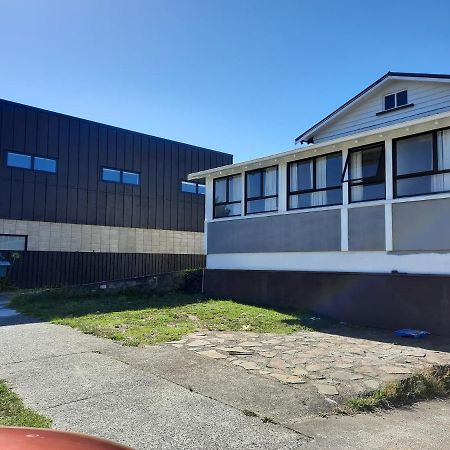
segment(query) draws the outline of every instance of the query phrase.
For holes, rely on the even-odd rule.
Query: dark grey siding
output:
[[[208,223],[207,242],[207,254],[224,253],[286,252],[331,251],[339,251],[341,247],[340,228],[340,210],[335,210],[288,214],[213,222]]]
[[[393,247],[394,251],[450,251],[450,199],[436,199],[394,204],[392,213],[393,217]]]
[[[122,129],[6,101],[0,99],[0,218],[83,224],[192,231],[202,231],[204,220],[204,196],[180,192],[180,183],[189,173],[232,163],[231,155]],[[58,174],[49,174],[6,167],[5,160],[7,150],[23,153],[52,157],[58,160]],[[100,171],[102,166],[141,172],[141,186],[134,186],[100,182]]]
[[[385,210],[384,206],[374,206],[372,207],[365,207],[349,208],[348,213],[348,224],[349,246],[349,251],[370,251],[385,250]]]
[[[175,254],[93,253],[61,252],[25,252],[20,259],[16,261],[11,271],[10,276],[11,281],[15,286],[24,288],[37,287],[49,287],[81,284],[138,277],[187,269],[192,269],[204,267],[206,258],[202,255]]]

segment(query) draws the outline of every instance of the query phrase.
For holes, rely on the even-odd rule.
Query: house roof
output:
[[[389,79],[396,79],[400,78],[405,79],[412,79],[435,80],[437,79],[450,81],[450,74],[413,73],[405,72],[389,72],[384,75],[369,86],[342,105],[334,111],[318,122],[295,139],[295,144],[302,143],[313,143],[313,133],[340,114],[350,106],[374,89]]]

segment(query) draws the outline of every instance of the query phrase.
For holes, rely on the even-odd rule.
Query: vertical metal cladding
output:
[[[91,225],[140,229],[203,232],[204,218],[204,196],[181,192],[180,185],[189,173],[232,163],[232,155],[143,134],[7,101],[0,99],[0,219],[68,224]],[[12,279],[19,287],[53,286],[140,276],[204,265],[204,256],[196,254],[166,254],[156,249],[165,247],[156,245],[152,253],[81,253],[66,251],[26,251],[11,272]],[[57,173],[51,173],[8,167],[6,162],[7,152],[12,152],[57,159]],[[101,178],[102,167],[140,173],[140,185],[104,182]]]

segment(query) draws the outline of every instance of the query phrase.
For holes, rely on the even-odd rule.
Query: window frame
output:
[[[400,108],[404,107],[409,104],[408,100],[409,100],[408,90],[407,89],[403,89],[398,91],[388,93],[383,96],[383,111],[391,111]],[[390,108],[386,108],[385,105],[386,97],[392,96],[393,94],[395,102],[394,107]],[[397,95],[404,92],[406,92],[406,103],[403,104],[398,106]]]
[[[348,152],[344,166],[341,179],[342,183],[347,183],[348,203],[361,203],[371,201],[375,201],[386,200],[386,177],[385,166],[386,162],[385,147],[385,141],[378,142],[348,149]],[[370,177],[364,177],[352,179],[345,179],[345,176],[350,170],[349,166],[351,155],[356,152],[369,150],[381,146],[382,148],[382,153],[377,169],[377,175]],[[366,186],[374,184],[379,184],[384,180],[384,197],[379,199],[363,200],[352,200],[351,189],[354,186]],[[379,175],[380,169],[384,166],[384,176],[382,179]],[[363,181],[369,179],[369,181]]]
[[[441,174],[450,173],[450,168],[439,170],[438,165],[438,153],[437,136],[438,132],[443,131],[450,130],[450,127],[444,127],[400,137],[392,140],[392,145],[393,149],[392,153],[393,173],[393,198],[404,198],[449,193],[450,190],[446,190],[426,193],[406,195],[397,195],[397,180],[404,179],[408,179],[426,176],[440,175]],[[397,142],[400,140],[426,135],[431,133],[432,137],[432,147],[433,169],[428,171],[416,172],[409,174],[397,175]]]
[[[206,194],[206,185],[203,183],[199,183],[192,181],[185,180],[181,180],[180,185],[181,185],[181,192],[184,194],[198,195],[202,195],[205,196]],[[185,191],[182,189],[183,187],[183,183],[193,185],[195,186],[195,192]],[[204,192],[200,192],[199,189],[200,185],[201,186],[204,188]]]
[[[286,207],[288,211],[294,210],[316,208],[325,208],[323,207],[342,205],[343,203],[343,197],[341,202],[324,205],[318,205],[302,207],[293,208],[289,207],[289,200],[291,195],[298,195],[324,191],[333,190],[340,188],[343,194],[343,186],[342,175],[340,184],[332,187],[319,188],[315,188],[304,190],[291,191],[290,189],[291,173],[290,169],[291,165],[301,162],[313,161],[313,186],[316,187],[316,162],[317,158],[319,158],[337,155],[341,155],[341,164],[342,162],[343,151],[337,151],[336,152],[323,154],[293,161],[289,161],[287,165],[287,197],[286,199],[287,203]],[[341,171],[342,169],[342,163],[341,165]]]
[[[57,159],[55,158],[51,158],[44,156],[38,155],[34,155],[32,158],[32,168],[34,171],[48,173],[52,174],[56,174],[58,170],[58,166]],[[55,163],[55,169],[54,171],[50,171],[41,169],[36,169],[36,165],[35,162],[36,158],[42,160],[51,161]]]
[[[242,215],[242,185],[243,173],[231,175],[215,178],[213,180],[213,219],[219,219],[231,217],[238,217]],[[235,201],[229,201],[229,179],[233,177],[241,177],[241,200]],[[215,213],[216,206],[223,206],[231,204],[238,204],[239,202],[241,205],[241,213],[237,214],[234,214],[226,216],[217,217]],[[223,180],[224,178],[226,181],[226,201],[217,203],[215,201],[216,185],[216,181]]]
[[[25,239],[24,248],[23,250],[1,250],[0,248],[0,252],[22,252],[27,251],[28,247],[28,235],[14,234],[4,233],[0,233],[0,237],[4,237],[4,236],[8,237],[19,238],[23,238]]]
[[[279,198],[279,165],[275,164],[270,166],[258,168],[244,172],[244,180],[245,184],[244,189],[245,200],[244,211],[244,215],[264,214],[267,213],[279,211],[279,203],[277,200],[277,208],[272,210],[253,212],[248,212],[247,205],[248,201],[263,200],[271,198]],[[277,194],[275,195],[252,197],[249,198],[247,194],[247,175],[253,173],[257,172],[261,172],[271,168],[277,168],[276,177]],[[260,192],[262,193],[264,189],[264,183],[262,175],[261,177],[260,188]]]
[[[122,184],[127,186],[140,187],[141,185],[141,173],[139,172],[134,171],[126,169],[120,169],[107,166],[101,166],[100,169],[100,181],[105,183]],[[120,177],[119,181],[111,180],[105,180],[103,177],[103,172],[105,169],[117,172],[119,172]],[[134,174],[138,175],[138,184],[131,183],[125,182],[123,180],[123,172],[126,172],[130,174]]]
[[[33,154],[15,151],[6,149],[4,153],[4,166],[9,169],[16,169],[29,171],[38,172],[49,174],[57,174],[58,170],[58,158],[53,158],[46,156],[37,154]],[[22,167],[10,165],[8,162],[8,157],[10,154],[13,155],[23,156],[30,159],[30,167]],[[55,164],[55,171],[51,171],[39,169],[36,168],[35,162],[36,158],[44,160],[53,161]]]

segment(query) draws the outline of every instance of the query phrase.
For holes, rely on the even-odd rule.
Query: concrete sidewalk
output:
[[[326,406],[306,392],[300,396],[298,391],[280,383],[244,372],[235,367],[194,354],[190,350],[161,346],[142,348],[126,348],[108,340],[86,335],[66,327],[32,321],[4,308],[0,312],[0,378],[5,379],[29,406],[53,419],[55,428],[89,433],[117,441],[139,449],[233,449],[412,448],[445,448],[450,438],[450,402],[431,402],[412,409],[393,412],[379,416],[367,415],[348,417],[317,418],[310,415]],[[279,424],[263,423],[260,418],[244,415],[244,409],[275,419]]]

